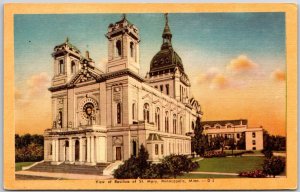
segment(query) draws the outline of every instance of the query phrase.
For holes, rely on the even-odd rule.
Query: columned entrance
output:
[[[80,159],[80,144],[78,140],[76,140],[75,143],[75,161],[79,161]]]
[[[137,143],[134,139],[132,142],[132,146],[133,154],[132,152],[133,156],[137,156]]]
[[[122,160],[121,147],[116,147],[116,160],[118,161]]]
[[[65,161],[69,161],[69,151],[70,153],[69,146],[69,142],[67,141],[65,141]]]

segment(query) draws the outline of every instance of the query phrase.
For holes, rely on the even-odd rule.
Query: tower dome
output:
[[[174,50],[172,46],[172,34],[170,28],[168,24],[168,16],[169,15],[165,14],[165,25],[162,36],[163,40],[163,43],[160,50],[152,59],[150,65],[150,70],[149,75],[151,76],[158,72],[164,73],[167,72],[172,72],[174,71],[176,67],[184,74],[184,70],[181,58],[180,57]]]

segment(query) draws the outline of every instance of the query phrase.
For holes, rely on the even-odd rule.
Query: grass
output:
[[[15,164],[15,171],[21,171],[22,169],[22,167],[31,165],[32,164],[36,162],[18,162],[16,163]]]
[[[200,178],[241,178],[238,176],[224,175],[220,175],[204,174],[194,174],[188,173],[186,174],[185,174],[181,176],[177,177],[178,178],[185,179]]]
[[[232,157],[212,158],[206,158],[200,161],[199,162],[200,167],[194,171],[218,172],[231,173],[238,173],[244,171],[249,171],[257,169],[262,169],[262,165],[264,160],[264,157],[247,156],[248,157]]]

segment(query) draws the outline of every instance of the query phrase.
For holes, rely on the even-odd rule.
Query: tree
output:
[[[244,150],[246,147],[245,138],[245,134],[242,134],[238,141],[237,142],[237,149],[242,150]]]
[[[207,136],[203,134],[203,126],[202,128],[200,117],[197,117],[196,124],[194,130],[194,136],[192,138],[192,152],[196,152],[197,155],[201,155],[202,156],[209,147],[208,137]]]
[[[235,143],[233,138],[230,138],[226,140],[226,145],[229,146],[230,146],[230,149],[232,150],[232,154],[233,156],[233,151],[235,148]]]
[[[43,150],[44,140],[43,135],[36,135],[38,134],[32,135],[28,134],[22,135],[15,134],[15,150],[16,148],[15,155],[15,159],[17,162],[32,161],[39,161],[43,159]]]
[[[149,154],[143,144],[142,144],[139,150],[138,156],[137,158],[138,164],[138,168],[141,173],[144,173],[146,169],[148,169],[150,165],[148,161],[149,157]]]
[[[264,160],[263,169],[264,173],[265,173],[274,177],[275,179],[275,176],[280,174],[281,173],[285,170],[285,159],[281,157],[277,157],[273,156]]]

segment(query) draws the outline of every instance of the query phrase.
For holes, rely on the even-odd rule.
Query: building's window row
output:
[[[121,107],[121,103],[117,103],[117,124],[121,124],[121,110],[122,112]]]
[[[165,94],[169,95],[170,93],[170,91],[169,84],[164,84],[166,85],[159,85],[159,90],[160,92],[164,92],[164,86],[165,88]],[[154,88],[157,89],[158,89],[158,85],[155,85]]]
[[[228,139],[235,138],[240,139],[241,135],[245,133],[236,133],[236,138],[234,133],[224,133],[222,134],[207,134],[209,138],[210,139],[216,137],[225,137],[223,138]]]
[[[222,126],[218,124],[213,126],[208,125],[204,125],[204,129],[222,129],[229,128],[233,128],[233,126],[232,125],[228,125]]]
[[[116,47],[115,45],[116,49],[116,54],[115,52],[116,56],[117,57],[121,57],[122,55],[122,45],[121,40],[117,40],[116,43]]]
[[[189,152],[190,148],[188,142],[181,142],[176,144],[176,143],[167,142],[164,144],[154,144],[154,154],[157,155],[168,155],[163,153],[167,153],[170,154],[177,153],[184,153]]]
[[[60,60],[59,61],[59,74],[64,74],[65,72],[65,67],[64,60],[62,59]]]
[[[176,114],[173,114],[173,117],[170,122],[170,115],[169,111],[165,111],[165,114],[163,119],[164,121],[164,130],[169,133],[171,131],[170,127],[170,123],[171,123],[172,123],[173,131],[172,133],[177,134],[184,134],[183,127],[183,122],[184,124],[183,118],[182,116],[178,117],[177,116]],[[156,108],[154,112],[154,121],[155,125],[160,132],[161,128],[161,112],[159,107],[156,107]],[[143,118],[146,123],[150,123],[150,105],[147,103],[145,103],[143,107]],[[132,105],[132,120],[136,120],[136,105],[134,102]],[[177,118],[179,118],[179,125],[178,127],[178,123]]]
[[[180,100],[182,103],[187,95],[187,88],[183,87],[185,86],[180,85]]]

